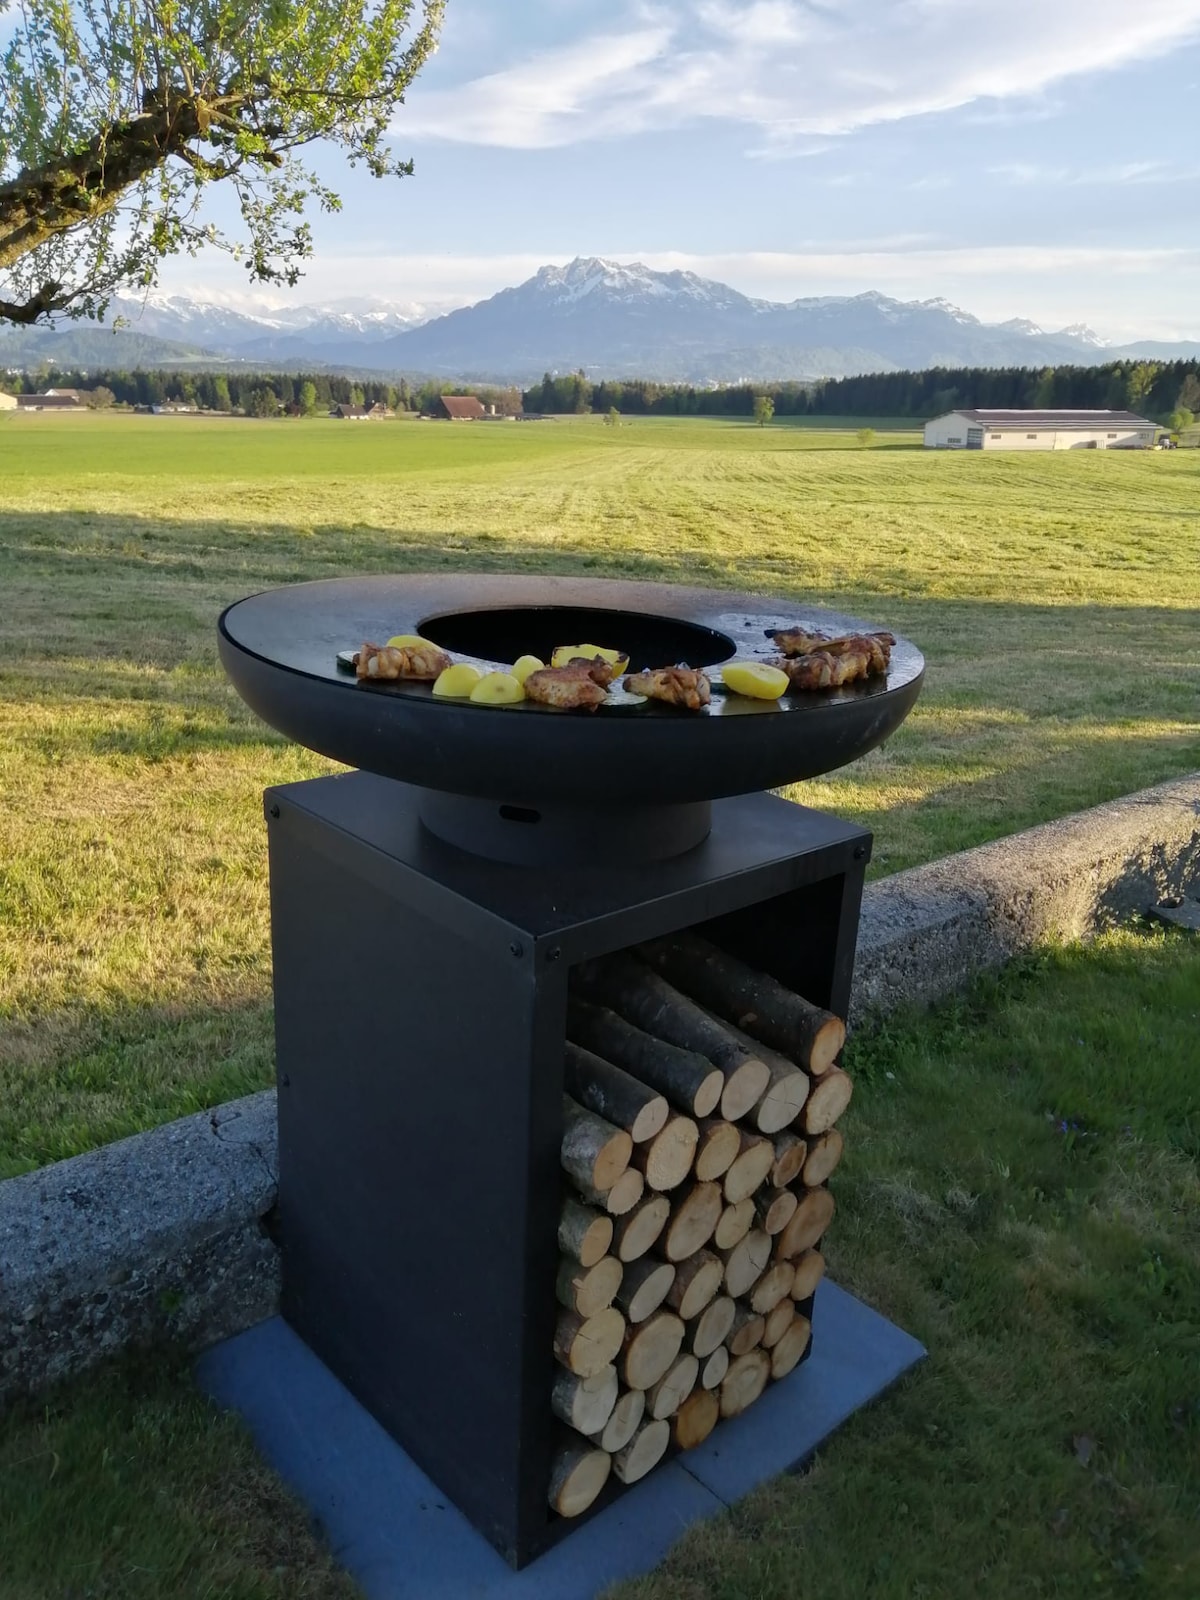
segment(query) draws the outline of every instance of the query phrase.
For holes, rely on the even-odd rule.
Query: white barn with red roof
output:
[[[1158,430],[1156,424],[1131,412],[1104,410],[1030,410],[960,409],[928,422],[923,433],[926,449],[1035,450],[1110,449],[1152,448]]]

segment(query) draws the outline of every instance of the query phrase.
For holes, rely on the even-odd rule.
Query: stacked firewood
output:
[[[548,1491],[551,1507],[563,1516],[578,1516],[594,1502],[611,1475],[629,1485],[653,1469],[673,1446],[684,1451],[701,1443],[722,1418],[736,1417],[799,1363],[812,1332],[806,1312],[825,1267],[818,1245],[835,1211],[826,1183],[842,1155],[843,1138],[834,1125],[851,1098],[851,1079],[835,1064],[845,1039],[844,1022],[695,935],[685,932],[579,969],[569,1008],[564,1081],[562,1158],[565,1180],[560,1222],[553,1411],[564,1428]]]

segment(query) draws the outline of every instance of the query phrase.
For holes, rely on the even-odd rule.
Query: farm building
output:
[[[0,410],[12,410],[17,408],[17,401],[16,397],[4,391],[0,391]]]
[[[371,419],[372,413],[364,405],[338,404],[331,409],[329,416],[341,420],[365,421]]]
[[[1151,448],[1157,432],[1156,424],[1131,412],[1098,410],[995,410],[960,409],[928,422],[923,433],[926,449],[1037,450]]]
[[[53,410],[62,411],[77,411],[86,409],[86,396],[79,390],[49,390],[40,394],[24,394],[16,397],[18,407],[24,410],[45,411]]]
[[[450,420],[479,420],[488,415],[481,401],[476,395],[460,396],[444,395],[439,397],[438,408],[434,414]]]

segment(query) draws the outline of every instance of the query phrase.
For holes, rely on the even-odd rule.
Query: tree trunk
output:
[[[729,1251],[717,1251],[725,1263],[725,1292],[737,1299],[749,1291],[766,1269],[771,1257],[771,1239],[766,1233],[756,1229],[751,1231]]]
[[[783,1378],[798,1364],[808,1347],[811,1335],[811,1324],[808,1319],[800,1315],[796,1315],[783,1335],[771,1352],[771,1377],[777,1380]]]
[[[723,1251],[731,1249],[747,1235],[754,1224],[755,1216],[754,1198],[748,1197],[734,1205],[727,1205],[718,1221],[713,1240],[714,1246]]]
[[[728,1347],[722,1342],[702,1364],[700,1378],[701,1386],[708,1391],[718,1389],[728,1370],[731,1358]]]
[[[793,1260],[818,1243],[835,1214],[835,1202],[827,1189],[808,1190],[801,1199],[793,1216],[780,1235],[776,1236],[775,1253],[779,1259]]]
[[[604,1195],[628,1167],[633,1145],[629,1134],[582,1107],[568,1096],[563,1095],[563,1133],[561,1145],[561,1161],[564,1168],[580,1188]]]
[[[694,933],[683,932],[641,947],[641,953],[672,982],[778,1051],[817,1077],[831,1068],[845,1041],[845,1025],[838,1017],[805,1000],[769,976],[755,970]]]
[[[762,1349],[754,1349],[732,1361],[720,1391],[720,1412],[723,1419],[740,1415],[762,1395],[771,1373],[771,1358]]]
[[[665,1098],[620,1068],[588,1050],[567,1041],[564,1052],[564,1088],[581,1106],[629,1133],[635,1145],[652,1138],[666,1125],[670,1110]]]
[[[606,1255],[613,1240],[614,1226],[610,1217],[568,1198],[564,1201],[558,1227],[558,1244],[564,1254],[572,1257],[585,1267],[593,1266]]]
[[[629,1264],[616,1295],[617,1303],[625,1313],[631,1325],[643,1323],[658,1309],[665,1299],[674,1281],[675,1267],[648,1257],[644,1257]]]
[[[796,1210],[798,1203],[797,1197],[791,1190],[766,1187],[753,1196],[759,1222],[764,1231],[773,1236],[781,1232]]]
[[[586,1320],[611,1306],[621,1284],[623,1271],[621,1262],[614,1257],[606,1256],[592,1268],[585,1268],[569,1258],[560,1259],[556,1283],[556,1294],[560,1304]]]
[[[677,1204],[662,1241],[661,1252],[669,1262],[679,1263],[695,1256],[711,1239],[724,1209],[720,1186],[715,1183],[696,1183]]]
[[[694,1170],[698,1179],[705,1181],[713,1181],[724,1176],[740,1152],[741,1140],[740,1130],[734,1124],[722,1119],[708,1118],[700,1123],[700,1135]]]
[[[760,1314],[769,1315],[782,1300],[789,1298],[794,1276],[794,1268],[789,1261],[777,1261],[765,1271],[752,1288],[749,1298],[752,1309]]]
[[[624,1342],[623,1358],[619,1366],[628,1387],[647,1390],[666,1374],[680,1352],[686,1327],[681,1319],[669,1312],[659,1311],[647,1321],[629,1330]]]
[[[799,1176],[807,1158],[808,1148],[805,1138],[785,1132],[774,1139],[775,1160],[770,1176],[772,1184],[777,1188],[787,1188]]]
[[[552,1410],[563,1422],[583,1435],[595,1435],[605,1428],[612,1414],[618,1398],[618,1380],[615,1368],[609,1364],[590,1378],[581,1378],[562,1368],[557,1368],[552,1391]]]
[[[592,1505],[606,1484],[613,1465],[613,1458],[606,1452],[577,1436],[560,1449],[553,1462],[549,1490],[549,1504],[562,1517],[574,1517],[580,1515]]]
[[[723,1184],[726,1201],[733,1206],[750,1197],[767,1179],[775,1160],[774,1147],[768,1139],[742,1131],[740,1152],[725,1175]]]
[[[814,1085],[803,1111],[800,1124],[806,1134],[813,1136],[821,1134],[832,1127],[850,1103],[853,1086],[850,1077],[840,1069],[833,1069]]]
[[[703,1055],[678,1048],[642,1030],[608,1007],[595,1005],[572,997],[568,1011],[568,1034],[571,1039],[616,1064],[665,1097],[676,1108],[692,1117],[707,1117],[716,1109],[724,1088],[724,1074]]]
[[[614,1252],[620,1261],[627,1264],[645,1255],[658,1240],[671,1215],[670,1201],[662,1194],[654,1194],[645,1199],[617,1223],[614,1232]]]
[[[724,1277],[724,1264],[719,1258],[706,1250],[701,1249],[677,1266],[675,1278],[665,1302],[686,1322],[690,1324],[718,1294]]]
[[[707,1389],[703,1388],[693,1392],[680,1408],[672,1423],[672,1437],[677,1447],[682,1451],[697,1447],[709,1436],[719,1420],[720,1410],[718,1397]]]
[[[627,1324],[619,1311],[611,1307],[588,1319],[583,1319],[577,1313],[565,1310],[560,1311],[556,1326],[554,1352],[559,1361],[578,1377],[595,1377],[606,1366],[613,1363],[623,1344]]]
[[[722,1116],[734,1121],[752,1108],[770,1080],[766,1065],[743,1046],[702,1008],[659,977],[642,962],[628,956],[615,956],[589,970],[582,979],[587,993],[611,1007],[630,1022],[677,1047],[703,1055],[724,1074],[725,1084],[721,1098]]]
[[[806,1251],[796,1259],[791,1297],[795,1302],[803,1302],[809,1299],[814,1293],[825,1272],[825,1259],[818,1250],[812,1249]]]
[[[802,1180],[807,1187],[814,1188],[825,1183],[839,1164],[844,1150],[844,1140],[842,1135],[835,1127],[807,1141],[808,1155],[803,1167]]]
[[[603,1428],[594,1438],[594,1443],[611,1454],[627,1445],[643,1420],[646,1395],[642,1390],[626,1389],[618,1398],[610,1418]]]
[[[686,1353],[679,1356],[664,1376],[647,1392],[647,1405],[652,1417],[659,1420],[669,1418],[676,1413],[695,1389],[699,1373],[699,1360],[694,1354]]]
[[[736,1310],[736,1303],[729,1296],[720,1296],[712,1301],[694,1322],[688,1324],[688,1340],[693,1353],[703,1360],[714,1353],[724,1342],[732,1325]]]
[[[786,1332],[796,1314],[795,1306],[791,1298],[785,1295],[766,1316],[764,1330],[761,1341],[763,1348],[773,1349]]]
[[[662,1192],[674,1189],[685,1180],[692,1169],[699,1136],[697,1124],[690,1118],[678,1115],[671,1118],[657,1135],[648,1142],[634,1147],[633,1163],[643,1174],[650,1188]]]
[[[765,1330],[765,1317],[744,1304],[739,1303],[736,1307],[731,1327],[724,1342],[733,1358],[740,1358],[759,1345]]]
[[[650,1420],[643,1423],[631,1441],[613,1457],[613,1472],[622,1483],[630,1485],[645,1477],[661,1460],[670,1445],[670,1424],[664,1420]]]

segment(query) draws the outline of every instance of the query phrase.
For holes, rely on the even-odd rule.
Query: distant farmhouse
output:
[[[332,408],[329,416],[341,420],[363,421],[371,420],[373,413],[363,405],[339,404]]]
[[[923,433],[926,449],[1033,450],[1121,449],[1153,448],[1157,431],[1156,424],[1131,412],[1098,410],[995,410],[960,409],[928,422]]]
[[[460,396],[443,395],[439,397],[433,415],[453,421],[471,421],[484,419],[489,414],[482,403],[476,395]]]
[[[0,390],[0,411],[9,410],[15,410],[18,404],[16,396]]]
[[[52,388],[41,394],[23,394],[16,397],[17,406],[22,409],[39,411],[58,410],[86,410],[88,399],[88,393],[74,389],[62,389]]]

